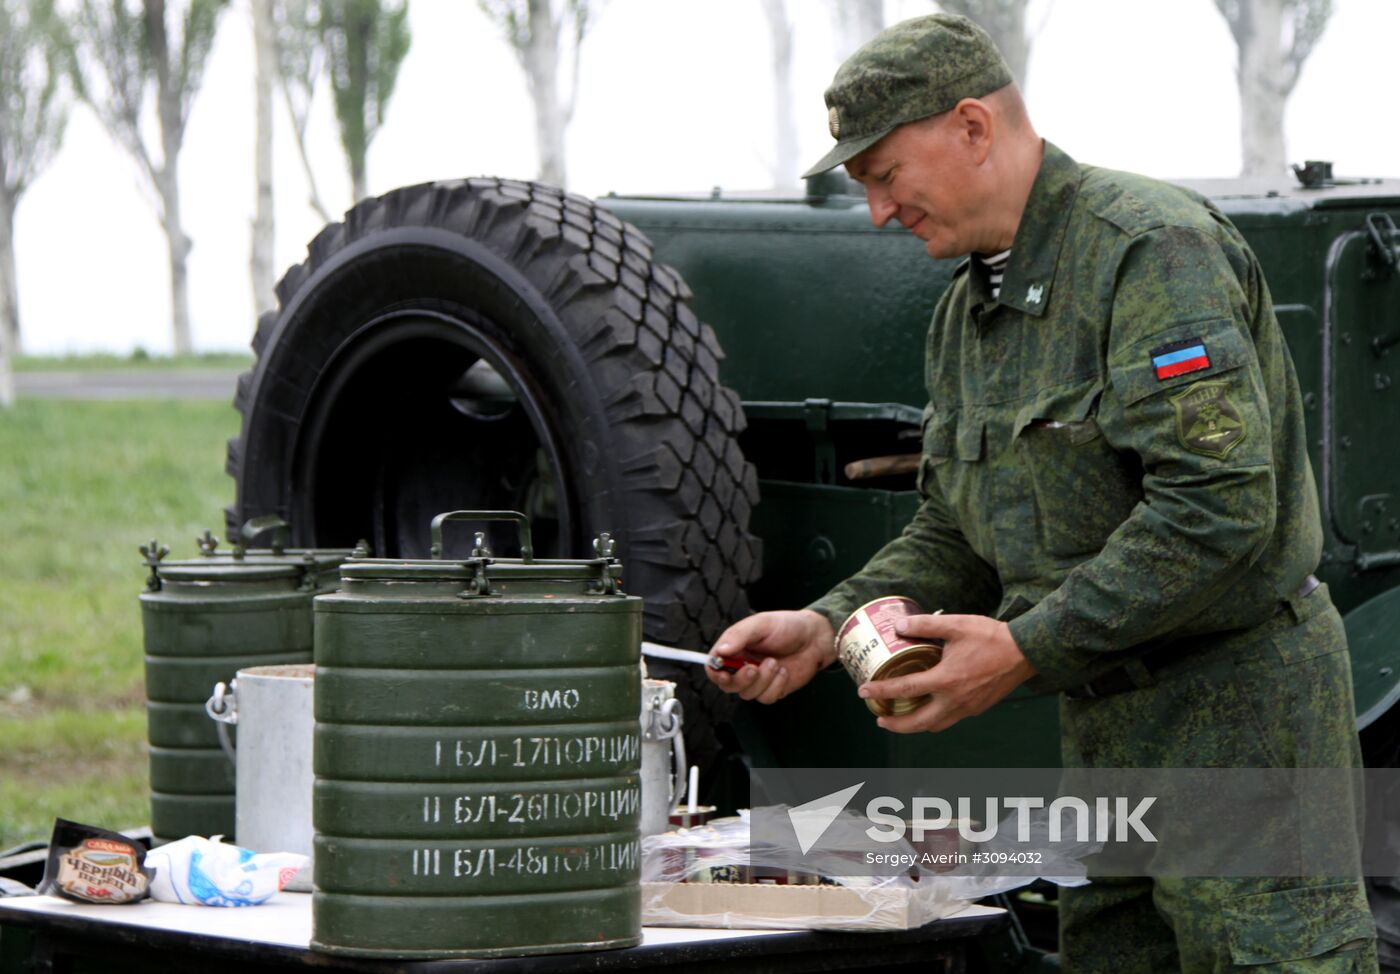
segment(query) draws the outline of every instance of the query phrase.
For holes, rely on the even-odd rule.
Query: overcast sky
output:
[[[758,0],[609,0],[585,46],[577,112],[568,138],[570,189],[587,194],[765,188],[770,182],[772,91],[767,32]],[[1026,95],[1038,131],[1082,161],[1166,177],[1233,176],[1240,164],[1233,41],[1212,0],[1032,0],[1029,22],[1043,25],[1032,50]],[[129,158],[112,144],[88,110],[76,108],[60,155],[22,200],[16,225],[25,350],[32,353],[170,351],[169,295],[165,241]],[[412,45],[384,126],[369,155],[371,193],[421,181],[484,174],[531,178],[536,168],[530,102],[515,58],[470,0],[411,0]],[[253,207],[253,57],[247,0],[234,0],[223,19],[201,93],[194,106],[180,168],[185,226],[195,245],[189,263],[194,343],[199,351],[245,349],[254,323],[247,269]],[[1400,0],[1335,0],[1335,14],[1293,94],[1286,120],[1289,159],[1334,159],[1338,175],[1400,175],[1400,128],[1394,125],[1394,45],[1400,34]],[[795,25],[795,85],[802,162],[815,161],[830,145],[822,93],[836,65],[825,0],[787,0]],[[306,243],[319,230],[280,102],[276,148],[277,272],[303,258]],[[326,204],[336,213],[349,205],[349,189],[328,97],[320,93],[312,126],[312,154]],[[886,0],[890,21],[932,11],[928,0]]]

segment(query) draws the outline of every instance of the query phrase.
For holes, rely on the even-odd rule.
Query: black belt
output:
[[[1140,674],[1151,675],[1170,663],[1180,660],[1183,654],[1179,644],[1148,651],[1135,658],[1135,665],[1118,667],[1089,682],[1066,689],[1064,693],[1069,700],[1082,700],[1099,698],[1137,689],[1144,685],[1141,681]],[[1316,576],[1309,574],[1293,595],[1293,600],[1301,600],[1314,592],[1321,583]],[[1289,602],[1280,602],[1278,611],[1283,611]]]

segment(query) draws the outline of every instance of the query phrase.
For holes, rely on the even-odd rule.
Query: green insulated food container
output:
[[[515,512],[450,512],[432,520],[433,560],[350,560],[343,565],[341,589],[315,598],[316,632],[313,949],[340,954],[401,958],[488,957],[633,946],[640,942],[640,652],[642,599],[620,593],[621,567],[606,534],[596,542],[592,560],[533,559],[527,518]],[[442,526],[446,520],[509,520],[519,525],[521,558],[493,558],[479,532],[469,559],[442,559]]]
[[[287,548],[288,526],[278,517],[249,520],[231,551],[219,553],[217,540],[208,532],[198,541],[201,556],[191,560],[163,561],[169,549],[155,541],[140,548],[149,568],[146,591],[140,596],[143,619],[151,794],[151,826],[155,843],[192,835],[235,835],[235,775],[231,757],[221,746],[218,725],[205,710],[216,684],[231,682],[239,668],[312,661],[312,599],[318,590],[332,589],[338,584],[340,563],[352,553],[348,550]],[[268,530],[274,532],[271,549],[250,549],[251,540]]]

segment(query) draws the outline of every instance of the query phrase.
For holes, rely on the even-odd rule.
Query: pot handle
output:
[[[680,804],[685,799],[688,782],[688,767],[683,735],[678,728],[672,737],[673,759],[671,781],[671,798],[669,811]],[[680,711],[680,701],[671,701],[676,704],[676,710]],[[679,713],[677,713],[677,723],[679,723]]]
[[[443,551],[442,538],[442,526],[447,521],[513,521],[517,524],[521,553],[521,560],[526,563],[533,562],[533,556],[529,520],[524,514],[513,511],[476,511],[461,510],[441,513],[434,517],[431,523],[431,558],[441,560]]]
[[[230,763],[236,765],[235,746],[230,738],[228,727],[238,723],[237,697],[237,682],[236,677],[227,685],[221,681],[216,684],[212,694],[205,704],[206,714],[216,722],[218,735],[221,746]]]

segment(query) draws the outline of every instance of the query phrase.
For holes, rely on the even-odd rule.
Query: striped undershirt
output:
[[[995,300],[999,300],[1001,285],[1011,251],[1009,248],[995,255],[976,255],[978,259],[988,270],[992,296]]]

